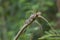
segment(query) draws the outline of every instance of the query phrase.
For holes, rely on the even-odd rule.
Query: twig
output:
[[[36,22],[39,26],[40,28],[40,32],[41,30],[43,33],[43,29],[41,24],[36,20],[35,19],[35,24]]]
[[[35,14],[33,14],[28,18],[30,19],[27,19],[25,23],[19,31],[15,37],[14,40],[17,40],[18,38],[22,33],[25,29],[25,28],[29,27],[27,26],[29,25],[37,18],[41,18],[47,22],[52,30],[55,30],[53,28],[43,16],[42,17],[40,12],[39,12]],[[39,23],[39,25],[40,25],[40,24]]]
[[[36,14],[32,14],[29,18],[30,19],[27,19],[25,23],[19,31],[15,37],[14,40],[17,40],[20,35],[21,35],[25,28],[27,28],[27,26],[31,24],[38,16],[40,13],[38,14],[37,12]]]
[[[47,22],[53,32],[56,33],[56,31],[50,24],[47,19],[40,15],[39,14],[38,18],[41,18]]]

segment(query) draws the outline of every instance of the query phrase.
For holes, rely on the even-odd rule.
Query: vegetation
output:
[[[37,13],[37,12],[41,12],[41,15],[40,16],[44,17],[44,19],[40,18],[35,18],[37,19],[28,26],[27,27],[22,33],[19,37],[18,40],[60,40],[60,35],[59,37],[60,33],[60,5],[59,7],[60,3],[60,0],[0,0],[0,40],[13,40],[15,36],[16,36],[18,32],[23,26],[26,20],[29,19],[30,16]]]

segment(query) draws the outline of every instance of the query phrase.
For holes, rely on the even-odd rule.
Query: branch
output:
[[[56,33],[56,31],[50,24],[47,19],[40,15],[39,14],[38,18],[41,18],[47,22],[53,32]]]
[[[27,26],[29,25],[37,18],[40,13],[41,15],[40,11],[39,13],[33,14],[28,18],[30,19],[27,19],[25,23],[19,31],[15,37],[14,40],[17,40],[20,35],[21,35],[25,28],[29,27]]]

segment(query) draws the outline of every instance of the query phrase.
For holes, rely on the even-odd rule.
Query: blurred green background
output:
[[[53,29],[52,31],[47,22],[42,19],[37,19],[40,24],[42,24],[39,26],[37,23],[33,22],[30,26],[29,24],[30,28],[29,26],[24,33],[17,39],[20,40],[42,40],[40,39],[45,40],[60,40],[60,37],[56,36],[59,35],[60,35],[60,8],[59,4],[60,6],[60,1],[58,0],[0,0],[0,40],[13,40],[13,39],[16,35],[19,30],[23,25],[24,24],[26,19],[28,19],[30,15],[39,11],[40,12],[42,12],[42,16],[46,18],[54,29],[55,29],[55,32],[53,32]],[[43,28],[41,29],[40,26],[41,26]],[[55,37],[53,36],[56,35]],[[49,37],[52,36],[54,37]]]

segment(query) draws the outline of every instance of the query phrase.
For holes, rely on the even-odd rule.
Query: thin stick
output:
[[[43,31],[42,25],[36,20],[35,19],[35,23],[37,23],[39,25],[40,29],[40,31]]]
[[[37,17],[39,15],[33,14],[32,14],[28,20],[26,20],[25,24],[24,24],[15,37],[14,40],[17,40],[20,35],[21,35],[25,28],[27,28],[27,26],[31,24]]]
[[[38,18],[41,18],[46,21],[54,33],[57,31],[50,25],[50,24],[47,19],[46,20],[43,16],[39,15]]]

